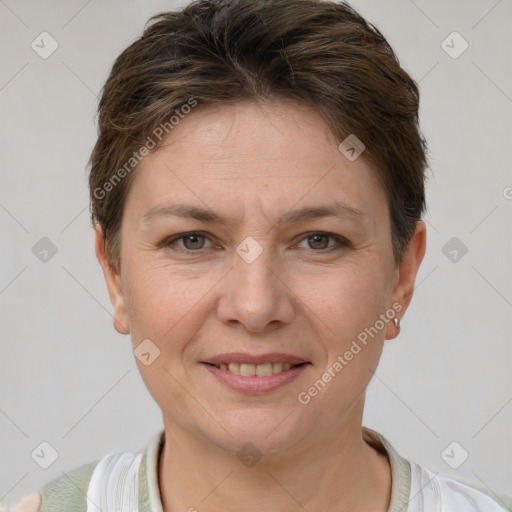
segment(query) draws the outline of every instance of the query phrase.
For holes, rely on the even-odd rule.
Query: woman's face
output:
[[[265,108],[250,104],[193,110],[170,133],[162,149],[145,157],[137,170],[125,204],[122,228],[120,276],[106,273],[118,331],[131,333],[137,364],[150,393],[161,408],[166,428],[176,428],[230,450],[238,450],[248,441],[266,454],[286,449],[300,442],[321,442],[345,425],[360,427],[365,391],[380,358],[384,340],[398,335],[391,318],[402,317],[409,302],[415,275],[424,252],[419,241],[406,255],[402,266],[395,269],[391,244],[389,212],[383,190],[363,156],[351,161],[338,148],[338,143],[315,111],[299,105],[274,104]],[[97,247],[101,255],[101,240],[97,234]]]

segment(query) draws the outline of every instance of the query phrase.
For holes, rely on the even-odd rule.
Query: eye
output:
[[[199,252],[204,249],[219,247],[212,243],[207,236],[199,232],[189,232],[174,236],[166,240],[161,244],[163,247],[186,252]],[[317,252],[322,252],[339,248],[350,246],[350,242],[342,237],[330,233],[318,232],[313,232],[302,238],[301,243],[307,242],[308,248],[313,249]],[[208,240],[212,244],[209,246],[205,245]],[[329,240],[334,242],[329,244]]]
[[[351,244],[346,240],[341,237],[328,233],[319,232],[315,232],[308,235],[302,239],[307,242],[309,247],[318,251],[319,252],[323,250],[336,248],[336,247],[346,247]],[[334,240],[334,244],[329,245],[328,239]]]
[[[209,239],[204,235],[200,233],[196,232],[191,232],[178,235],[167,240],[162,244],[166,247],[170,247],[175,245],[178,241],[183,241],[183,246],[177,248],[179,249],[191,251],[198,251],[205,248],[205,241]]]

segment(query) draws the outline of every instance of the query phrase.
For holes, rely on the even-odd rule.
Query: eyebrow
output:
[[[341,201],[338,201],[330,205],[308,206],[293,210],[283,215],[277,224],[291,224],[300,222],[306,220],[331,217],[345,217],[357,219],[361,219],[366,216],[362,211]],[[228,224],[229,220],[222,217],[209,209],[189,204],[175,204],[171,205],[162,205],[156,206],[148,210],[143,216],[143,220],[147,222],[157,217],[177,217],[189,219],[194,219],[199,221],[224,224]]]

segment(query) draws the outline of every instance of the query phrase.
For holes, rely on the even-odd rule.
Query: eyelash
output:
[[[319,250],[311,249],[313,252],[320,253],[325,253],[330,252],[333,250],[351,246],[350,242],[344,238],[330,233],[318,231],[315,231],[304,234],[306,235],[300,239],[299,243],[316,235],[324,236],[335,240],[336,245]],[[172,245],[178,241],[191,236],[198,236],[208,238],[203,232],[187,232],[172,237],[166,240],[161,244],[163,247],[172,249]],[[177,249],[177,250],[188,253],[199,253],[205,249],[205,248],[198,249],[196,250],[184,248]]]

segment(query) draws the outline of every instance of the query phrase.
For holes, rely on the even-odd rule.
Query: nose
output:
[[[232,268],[226,277],[217,308],[217,313],[222,322],[232,324],[237,323],[241,324],[249,331],[253,333],[259,333],[278,328],[293,321],[296,309],[296,297],[293,291],[286,282],[286,271],[272,257],[269,250],[264,250],[255,260],[245,259],[237,253],[234,254]]]

